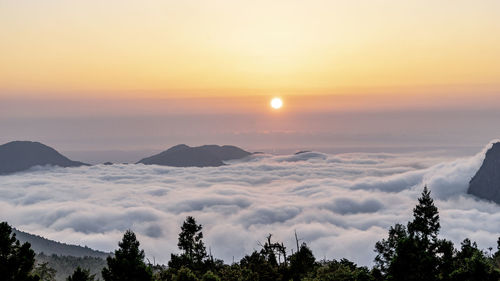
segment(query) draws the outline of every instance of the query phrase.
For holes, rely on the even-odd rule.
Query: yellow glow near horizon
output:
[[[279,109],[283,106],[283,102],[281,98],[276,97],[274,98],[270,101],[271,108],[272,107],[274,109]]]
[[[303,94],[368,94],[391,89],[392,93],[416,92],[416,87],[431,89],[438,88],[446,92],[462,86],[474,93],[478,86],[494,92],[500,90],[500,23],[498,16],[500,1],[490,0],[419,1],[379,0],[360,1],[300,0],[253,1],[211,0],[187,1],[49,0],[39,1],[5,0],[0,6],[0,97],[7,94],[73,96],[142,97],[260,95],[272,92],[284,92],[288,95]]]

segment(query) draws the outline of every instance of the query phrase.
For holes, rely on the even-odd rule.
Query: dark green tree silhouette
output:
[[[185,267],[190,269],[200,276],[211,266],[215,266],[215,262],[211,259],[207,259],[207,252],[203,240],[202,225],[197,223],[194,217],[188,216],[181,227],[181,231],[178,240],[178,247],[183,252],[179,255],[175,254],[171,254],[171,258],[168,264],[169,269],[174,273],[182,267]]]
[[[207,256],[206,249],[202,240],[203,239],[202,224],[198,225],[193,217],[188,216],[181,227],[181,232],[178,239],[178,245],[179,249],[183,251],[183,255],[195,263],[201,263]]]
[[[408,223],[408,231],[411,236],[416,238],[423,243],[423,246],[432,246],[437,239],[440,227],[438,209],[434,204],[433,200],[430,196],[430,192],[426,186],[425,186],[421,196],[418,200],[418,203],[413,211],[414,220]]]
[[[312,252],[306,244],[307,243],[303,243],[297,252],[293,254],[289,257],[290,265],[290,274],[294,281],[299,281],[303,278],[310,272],[314,270],[315,265],[316,261],[314,256]]]
[[[247,255],[240,260],[240,265],[242,269],[247,271],[247,276],[252,276],[252,280],[268,281],[272,281],[281,280],[277,265],[276,260],[261,252],[254,251],[251,255]]]
[[[152,280],[152,270],[144,263],[144,251],[139,249],[140,244],[135,235],[132,231],[127,230],[124,235],[122,240],[119,244],[119,249],[114,252],[114,257],[107,257],[107,268],[102,269],[102,276],[105,281],[148,281]]]
[[[491,281],[495,280],[496,281],[500,280],[500,272],[494,268],[494,260],[487,257],[483,251],[479,250],[476,243],[472,242],[468,239],[465,239],[461,244],[461,249],[456,256],[455,270],[450,275],[449,280],[456,281],[478,280]]]
[[[401,224],[396,224],[395,226],[390,228],[388,238],[380,241],[376,243],[375,248],[375,252],[377,252],[375,259],[376,268],[378,268],[383,275],[388,274],[389,268],[395,256],[397,247],[400,240],[406,239],[408,235],[405,226]]]
[[[434,203],[427,186],[425,186],[416,206],[413,211],[413,220],[408,223],[407,228],[398,224],[394,227],[390,229],[388,239],[376,243],[375,250],[377,254],[375,261],[377,269],[384,275],[387,280],[425,280],[430,281],[437,280],[440,275],[438,270],[447,268],[449,269],[452,252],[450,245],[447,241],[437,239],[440,227],[438,210]]]
[[[31,274],[35,261],[35,254],[29,243],[20,244],[20,243],[16,238],[15,234],[12,234],[12,229],[7,222],[0,222],[0,274],[1,280],[10,281],[32,281],[39,280],[38,277]]]
[[[66,281],[94,281],[95,277],[95,275],[91,275],[89,270],[83,269],[79,267],[77,267],[75,271],[74,271],[72,275],[67,277]]]

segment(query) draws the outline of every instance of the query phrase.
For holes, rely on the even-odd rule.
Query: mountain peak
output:
[[[39,142],[27,141],[13,141],[0,146],[0,174],[7,174],[22,171],[38,165],[49,165],[65,167],[74,167],[88,164],[70,160],[52,148]]]
[[[206,145],[195,147],[191,147],[184,144],[179,144],[168,149],[160,153],[147,158],[142,159],[137,163],[181,167],[215,167],[224,165],[223,161],[238,159],[245,157],[252,154],[244,150],[235,146],[226,145],[222,146],[216,145]]]
[[[500,205],[500,142],[492,143],[492,147],[486,152],[485,158],[480,168],[471,180],[469,186],[468,193],[480,198],[492,201]]]

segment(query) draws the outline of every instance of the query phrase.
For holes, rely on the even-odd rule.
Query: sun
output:
[[[281,98],[276,97],[272,99],[270,103],[271,107],[275,109],[279,109],[283,106],[283,102]]]

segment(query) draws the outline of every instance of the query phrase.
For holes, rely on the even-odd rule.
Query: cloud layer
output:
[[[293,235],[295,229],[300,238],[309,244],[318,258],[349,258],[363,265],[371,265],[374,256],[373,249],[375,242],[385,237],[389,226],[408,221],[424,184],[429,186],[440,210],[443,236],[457,243],[467,237],[477,241],[480,247],[494,246],[499,235],[500,206],[476,199],[466,194],[468,182],[482,163],[485,150],[472,157],[457,159],[441,158],[430,153],[406,154],[373,154],[365,153],[330,155],[312,152],[288,156],[256,155],[243,161],[235,161],[226,166],[213,168],[179,168],[137,165],[122,165],[69,168],[38,167],[29,172],[0,177],[0,220],[6,220],[20,229],[62,242],[84,245],[107,251],[115,249],[124,231],[130,228],[137,233],[147,256],[163,263],[168,261],[170,253],[178,251],[176,247],[180,225],[187,215],[192,215],[204,226],[205,242],[215,256],[229,262],[259,248],[258,244],[269,232],[290,248],[294,246]]]

